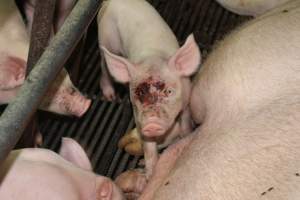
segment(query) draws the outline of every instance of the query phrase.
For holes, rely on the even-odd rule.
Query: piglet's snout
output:
[[[75,115],[79,117],[80,117],[87,111],[91,104],[91,100],[86,98],[83,96],[78,96],[75,100],[74,98],[73,106],[72,104],[71,110],[73,113]]]
[[[146,125],[142,130],[143,135],[147,136],[148,137],[153,137],[160,136],[164,134],[165,130],[161,125],[154,123],[150,123]]]
[[[150,116],[152,117],[147,117],[142,126],[142,134],[147,137],[155,137],[160,136],[164,134],[166,130],[164,125],[163,120],[155,116]]]
[[[80,117],[87,111],[91,104],[91,100],[82,95],[78,90],[74,89],[70,90],[68,90],[62,94],[63,98],[61,98],[62,100],[61,105],[61,109],[66,109],[66,112],[75,116]]]
[[[167,116],[163,115],[162,108],[154,107],[155,106],[150,106],[142,113],[141,124],[142,129],[142,134],[147,137],[155,137],[162,136],[166,131],[166,117]]]

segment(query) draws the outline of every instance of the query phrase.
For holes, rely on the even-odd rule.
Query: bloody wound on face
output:
[[[163,98],[167,97],[168,95],[168,93],[166,91],[166,85],[164,81],[162,80],[156,80],[152,78],[151,76],[139,84],[138,85],[135,91],[135,98],[139,101],[144,105],[152,105],[157,103],[162,102]]]

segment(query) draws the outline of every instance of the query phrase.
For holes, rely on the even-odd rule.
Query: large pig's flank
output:
[[[91,164],[87,156],[82,148],[75,140],[68,138],[63,138],[61,150],[59,155],[49,150],[36,148],[34,149],[24,149],[13,151],[9,154],[8,158],[2,164],[0,170],[0,199],[11,200],[86,200],[122,200],[124,199],[123,195],[117,186],[108,178],[97,175],[91,171]]]
[[[274,8],[275,7],[290,1],[291,0],[215,0],[218,2],[224,7],[229,10],[235,13],[242,15],[246,15],[257,16],[262,14]]]
[[[133,105],[136,123],[138,128],[144,136],[150,137],[161,136],[171,128],[180,112],[187,106],[189,97],[189,78],[198,68],[200,61],[200,52],[192,34],[188,37],[184,45],[180,49],[175,36],[167,25],[155,10],[146,1],[140,0],[128,0],[124,1],[116,0],[110,0],[105,3],[98,16],[100,46],[104,54],[108,70],[115,80],[122,83],[129,83],[130,91],[130,97]]]

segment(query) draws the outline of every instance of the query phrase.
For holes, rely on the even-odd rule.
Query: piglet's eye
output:
[[[167,88],[165,92],[168,96],[174,95],[175,93],[175,89],[173,88]]]

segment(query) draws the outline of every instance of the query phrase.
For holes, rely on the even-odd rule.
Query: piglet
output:
[[[59,155],[52,151],[46,149],[32,148],[12,151],[1,166],[0,171],[0,199],[11,200],[85,200],[123,200],[124,198],[122,193],[118,187],[107,177],[100,176],[92,172],[91,164],[87,156],[82,148],[75,140],[68,138],[63,138]]]
[[[193,35],[189,36],[180,49],[175,36],[171,30],[154,8],[147,1],[141,0],[108,0],[103,3],[98,15],[98,25],[99,43],[106,62],[108,71],[116,81],[124,84],[129,83],[130,97],[133,107],[136,125],[139,133],[141,134],[144,141],[143,145],[145,156],[147,177],[151,175],[153,167],[158,157],[156,143],[176,137],[180,134],[185,134],[191,131],[188,103],[190,94],[190,76],[197,71],[201,58],[199,49]],[[108,80],[109,77],[104,77]]]
[[[6,0],[0,2],[0,79],[0,104],[5,104],[10,102],[16,95],[24,81],[25,77],[26,65],[29,46],[29,37],[24,23],[17,7],[14,1]],[[61,114],[81,116],[85,113],[91,104],[91,100],[88,99],[81,94],[72,83],[66,70],[63,69],[58,76],[49,90],[41,104],[40,109]]]

